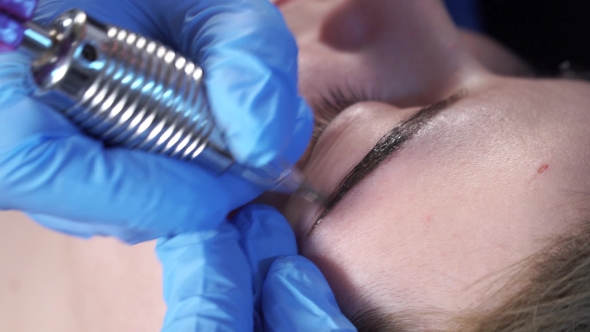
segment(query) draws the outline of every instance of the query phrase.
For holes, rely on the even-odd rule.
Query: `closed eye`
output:
[[[381,165],[386,160],[394,155],[403,145],[408,143],[421,129],[430,123],[440,114],[462,99],[467,95],[467,91],[463,89],[449,97],[435,104],[422,108],[406,120],[396,125],[384,136],[380,139],[377,143],[351,170],[339,183],[336,188],[328,198],[323,210],[310,230],[307,236],[320,224],[323,219],[343,198],[354,187]]]
[[[338,87],[329,88],[325,94],[321,94],[317,101],[311,103],[312,108],[314,111],[314,128],[311,145],[313,147],[325,129],[342,111],[351,106],[358,103],[368,101],[377,101],[373,94],[369,93],[365,90],[355,89],[350,86],[345,86],[344,88]]]

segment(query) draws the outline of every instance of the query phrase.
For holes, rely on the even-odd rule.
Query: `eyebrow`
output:
[[[312,232],[322,221],[325,217],[342,199],[347,193],[382,164],[386,160],[392,157],[405,143],[409,141],[437,115],[462,99],[467,95],[467,91],[463,89],[447,98],[429,106],[422,108],[406,120],[397,125],[381,138],[371,150],[363,158],[360,162],[356,164],[340,182],[332,193],[328,196],[322,212],[308,233],[308,237]]]
[[[350,322],[357,328],[358,332],[363,332],[367,331],[376,332],[376,331],[383,332],[401,332],[414,331],[419,330],[413,326],[417,324],[409,324],[412,320],[410,316],[406,317],[403,313],[386,313],[379,309],[375,308],[367,308],[351,316],[347,316]],[[415,328],[410,328],[411,326]]]

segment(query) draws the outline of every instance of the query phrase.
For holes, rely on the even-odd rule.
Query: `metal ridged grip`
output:
[[[50,35],[56,42],[51,50],[35,63],[33,68],[37,82],[45,93],[51,93],[48,100],[59,102],[58,108],[73,122],[86,132],[110,145],[126,147],[165,155],[186,160],[195,160],[218,172],[222,172],[234,162],[228,151],[222,136],[216,129],[215,121],[209,108],[203,81],[203,73],[200,67],[157,42],[116,27],[104,25],[94,21],[77,9],[62,14],[50,27]]]
[[[82,11],[73,9],[66,12],[45,28],[26,21],[21,47],[36,59],[31,68],[39,89],[37,97],[61,112],[86,133],[101,140],[107,145],[131,148],[196,162],[219,174],[228,170],[255,184],[270,190],[288,193],[298,193],[310,198],[309,193],[314,193],[314,203],[320,195],[308,185],[302,186],[303,176],[298,170],[281,161],[255,168],[236,163],[229,152],[222,133],[216,125],[208,104],[201,68],[161,44],[126,30],[101,23],[88,16]]]

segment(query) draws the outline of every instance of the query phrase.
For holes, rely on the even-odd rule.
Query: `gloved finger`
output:
[[[238,243],[238,234],[231,224],[224,223],[214,230],[192,234],[185,234],[170,238],[159,240],[156,249],[164,270],[164,297],[168,307],[162,331],[253,331],[252,312],[251,275],[247,261]]]
[[[144,153],[120,149],[104,150],[100,144],[83,137],[73,136],[68,138],[32,138],[14,149],[0,152],[0,208],[28,211],[91,224],[102,227],[106,225],[118,225],[132,233],[150,234],[145,240],[166,234],[175,234],[215,227],[213,220],[220,220],[229,211],[255,196],[253,187],[242,180],[227,174],[217,178],[212,174],[186,163]],[[102,230],[95,230],[100,235]]]
[[[262,286],[269,268],[273,260],[280,256],[291,255],[297,254],[297,249],[296,240],[292,229],[289,224],[281,214],[275,209],[268,206],[257,204],[252,204],[243,208],[232,218],[232,222],[236,227],[240,234],[240,244],[245,254],[250,266],[252,273],[253,282],[252,287],[254,299],[254,319],[255,331],[262,330],[263,326],[261,317],[257,314],[261,312]]]
[[[100,226],[102,233],[105,225],[117,225],[127,229],[129,233],[148,234],[153,238],[169,234],[213,228],[230,211],[255,197],[262,190],[231,174],[218,176],[191,164],[142,152],[123,149],[105,149],[101,143],[84,136],[64,117],[47,106],[29,98],[26,94],[30,88],[23,80],[26,63],[18,53],[0,54],[0,147],[0,209],[15,209]]]
[[[312,127],[312,116],[310,110],[298,95],[297,82],[297,46],[279,11],[267,0],[176,0],[151,2],[153,22],[161,22],[165,40],[169,40],[183,52],[203,67],[209,100],[216,119],[225,132],[230,149],[239,162],[258,166],[280,158],[293,162],[300,157],[311,135]],[[300,148],[291,150],[292,154],[284,155],[292,142],[297,142]]]
[[[319,270],[312,262],[301,256],[289,256],[279,258],[272,263],[263,287],[262,304],[266,331],[356,331],[356,329],[345,316],[341,313],[334,296],[326,280]]]
[[[297,83],[297,46],[279,11],[267,0],[174,0],[162,1],[128,0],[124,1],[106,0],[41,0],[36,15],[36,20],[45,23],[72,6],[82,9],[103,22],[120,26],[156,39],[189,57],[204,69],[209,103],[219,126],[224,129],[231,152],[238,161],[249,165],[258,166],[278,160],[294,163],[303,153],[311,136],[313,119],[310,109],[302,98],[298,96]]]

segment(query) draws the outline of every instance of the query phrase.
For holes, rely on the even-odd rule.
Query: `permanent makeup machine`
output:
[[[4,17],[9,23],[18,22],[17,30],[22,36],[18,46],[30,53],[33,59],[31,70],[38,89],[34,96],[58,110],[87,134],[102,141],[108,146],[118,146],[150,152],[199,164],[217,174],[232,172],[255,184],[275,192],[296,193],[309,201],[321,203],[323,196],[316,190],[306,184],[300,172],[283,162],[255,168],[237,163],[225,143],[224,134],[217,125],[209,107],[203,78],[205,74],[199,66],[163,45],[127,30],[99,22],[80,10],[72,9],[62,14],[46,27],[42,27],[30,21],[18,20],[18,16],[3,9]]]

